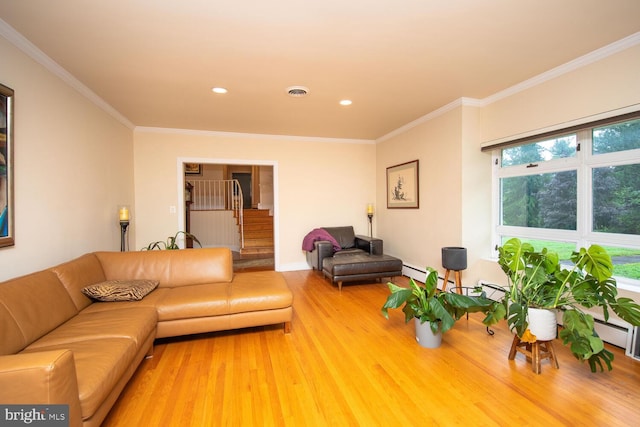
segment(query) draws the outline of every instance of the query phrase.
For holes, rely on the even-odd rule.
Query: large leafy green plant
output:
[[[388,309],[394,309],[403,306],[402,310],[405,314],[405,323],[414,318],[418,318],[423,323],[429,321],[431,330],[435,333],[448,331],[458,319],[471,312],[483,312],[494,311],[499,303],[486,297],[484,293],[476,295],[466,295],[450,292],[442,292],[437,289],[438,273],[432,268],[427,266],[427,274],[424,286],[420,286],[411,277],[408,288],[402,287],[389,282],[388,286],[391,292],[382,308],[383,315],[388,319]]]
[[[559,335],[564,344],[568,344],[575,357],[581,361],[588,361],[591,371],[604,370],[603,362],[607,366],[608,370],[612,369],[613,354],[605,348],[603,342],[594,329],[594,317],[583,310],[598,306],[602,309],[605,322],[610,317],[609,309],[613,310],[619,317],[633,325],[640,325],[640,306],[629,298],[617,297],[617,281],[612,277],[613,269],[611,258],[603,247],[595,245],[572,252],[570,259],[572,265],[562,266],[557,253],[543,249],[537,252],[531,244],[512,238],[499,248],[499,264],[509,279],[509,285],[503,302],[507,310],[506,318],[510,328],[522,339],[536,341],[528,329],[527,311],[529,307],[551,309],[559,309],[563,311],[563,327]]]

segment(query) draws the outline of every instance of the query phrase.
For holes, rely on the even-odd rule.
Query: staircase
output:
[[[239,253],[243,254],[274,254],[273,218],[269,213],[269,210],[261,209],[243,209],[244,235],[244,246]],[[238,223],[238,228],[240,229],[239,219],[235,218]]]

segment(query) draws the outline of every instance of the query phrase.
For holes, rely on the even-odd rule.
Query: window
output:
[[[576,135],[567,135],[565,136],[510,148],[506,148],[502,150],[502,167],[526,164],[532,163],[576,156],[577,148]]]
[[[608,250],[614,261],[614,275],[622,282],[640,286],[640,119],[634,119],[574,129],[570,132],[548,135],[538,140],[533,139],[517,146],[494,149],[496,209],[496,243],[501,244],[512,236],[531,242],[537,248],[547,247],[558,252],[563,259],[568,258],[573,249],[597,243]]]
[[[577,204],[577,174],[575,170],[522,176],[500,178],[501,198],[502,225],[512,226],[570,230],[576,230]]]

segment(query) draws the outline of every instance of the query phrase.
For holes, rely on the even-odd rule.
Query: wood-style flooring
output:
[[[614,371],[592,374],[587,365],[580,364],[557,339],[555,345],[560,367],[557,371],[543,360],[541,375],[535,375],[522,354],[512,361],[507,360],[512,338],[503,322],[495,328],[495,336],[488,335],[477,314],[460,321],[445,336],[439,349],[424,349],[415,342],[413,323],[405,324],[402,311],[396,310],[387,321],[379,311],[388,293],[385,283],[345,284],[341,292],[315,271],[283,272],[294,294],[294,314],[291,334],[284,334],[281,325],[215,333],[157,341],[154,357],[143,362],[104,422],[104,426],[449,426],[631,426],[640,423],[640,362],[624,355],[623,349],[609,347],[615,354]],[[407,278],[396,278],[396,283],[407,283]]]
[[[234,272],[260,271],[261,270],[274,270],[274,254],[243,254],[233,251],[233,268]]]

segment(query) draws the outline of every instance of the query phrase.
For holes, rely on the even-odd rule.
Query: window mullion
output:
[[[568,243],[582,247],[597,244],[607,247],[614,261],[614,274],[627,285],[640,286],[640,276],[635,265],[640,264],[640,166],[640,120],[635,115],[633,120],[623,119],[619,122],[574,130],[573,134],[544,135],[545,139],[525,145],[493,150],[492,189],[493,247],[502,243],[504,238],[518,237],[538,245],[561,248],[566,254]],[[498,164],[504,159],[506,166]],[[569,215],[576,209],[574,218]]]
[[[592,175],[591,168],[587,165],[587,161],[591,156],[591,151],[592,143],[590,130],[584,130],[577,133],[578,141],[581,148],[578,154],[578,160],[580,164],[578,170],[577,193],[577,224],[578,247],[585,247],[587,244],[587,235],[592,229],[592,208],[593,204],[592,197]]]

